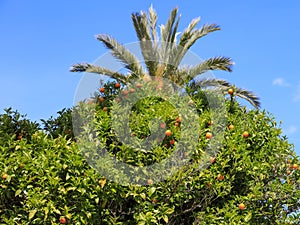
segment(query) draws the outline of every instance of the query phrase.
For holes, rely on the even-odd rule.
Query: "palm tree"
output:
[[[115,39],[105,34],[98,35],[97,39],[103,43],[107,48],[111,50],[112,55],[123,63],[126,69],[130,71],[129,76],[109,69],[87,63],[76,64],[71,67],[70,72],[86,72],[102,74],[109,76],[125,84],[131,83],[134,79],[139,78],[156,76],[168,79],[179,85],[189,85],[193,80],[196,87],[217,87],[223,91],[227,91],[233,85],[226,81],[217,79],[207,79],[194,81],[196,77],[210,70],[221,70],[231,72],[232,70],[233,61],[227,57],[214,57],[207,59],[192,67],[181,66],[180,64],[186,54],[194,43],[199,39],[214,31],[220,30],[219,26],[215,24],[205,24],[199,29],[195,28],[201,19],[197,18],[193,19],[188,26],[179,37],[178,27],[180,19],[180,15],[178,15],[178,8],[173,9],[165,25],[160,25],[160,35],[158,38],[157,29],[157,15],[152,6],[149,8],[148,15],[144,12],[136,13],[131,14],[132,19],[135,30],[140,43],[140,46],[147,72],[145,72],[141,64],[135,55],[128,50]],[[235,95],[247,100],[257,109],[260,105],[259,98],[251,92],[239,88],[235,88]]]

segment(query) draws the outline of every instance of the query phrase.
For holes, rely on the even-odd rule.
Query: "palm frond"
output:
[[[193,67],[188,69],[184,68],[183,70],[186,71],[188,81],[189,80],[190,80],[197,76],[198,75],[202,74],[210,70],[222,70],[230,72],[233,70],[231,68],[234,63],[229,57],[214,57],[206,60]],[[181,70],[180,68],[179,71]]]
[[[99,74],[106,75],[119,81],[123,83],[125,83],[128,81],[128,77],[122,74],[108,69],[103,67],[93,65],[86,63],[80,63],[74,65],[70,68],[70,72],[83,72],[94,73]]]
[[[179,71],[175,71],[177,70],[173,71],[175,72],[169,73],[168,79],[180,86],[184,86],[187,82],[182,78],[185,77],[180,74],[179,76]]]
[[[199,80],[195,82],[195,86],[198,87],[202,88],[209,87],[213,87],[220,88],[222,92],[227,92],[228,89],[233,87],[234,86],[230,83],[224,80],[218,79],[202,79],[204,80]],[[252,92],[239,88],[235,87],[234,90],[235,96],[237,96],[247,101],[256,108],[259,108],[261,103],[260,104],[259,97],[257,96]]]
[[[168,75],[174,71],[173,61],[177,43],[176,39],[178,34],[178,32],[177,32],[181,16],[177,16],[178,12],[178,8],[177,7],[172,10],[168,19],[166,25],[161,25],[160,29],[161,41],[160,51],[161,61],[166,65],[165,68],[164,75]]]
[[[161,31],[161,41],[164,42],[172,42],[171,39],[174,33],[176,34],[179,21],[180,16],[177,20],[177,22],[176,21],[178,10],[178,9],[176,6],[171,12],[171,13],[168,19],[166,24]],[[172,26],[177,23],[177,25],[174,27]]]
[[[151,40],[150,31],[149,27],[148,22],[147,16],[145,12],[140,12],[142,13],[132,13],[132,20],[134,25],[135,31],[136,29],[137,36],[140,41],[147,40]]]
[[[237,96],[244,99],[252,104],[255,108],[259,108],[260,107],[260,103],[259,99],[254,93],[243,89],[237,88],[235,90],[236,97]]]
[[[170,44],[168,49],[166,51],[167,56],[166,59],[167,66],[166,68],[166,72],[164,73],[169,74],[174,73],[174,72],[176,69],[176,64],[174,67],[174,60],[176,53],[177,47],[177,43],[176,38],[178,34],[177,31],[180,19],[180,15],[177,20],[171,33],[170,39],[168,43]]]
[[[113,56],[120,60],[124,64],[126,68],[132,71],[137,77],[142,75],[143,74],[143,70],[137,58],[129,51],[122,45],[119,43],[113,38],[107,35],[103,34],[97,36],[97,40],[101,41],[107,48],[111,50]]]
[[[183,33],[183,37],[184,38],[180,39],[179,45],[182,46],[183,46],[184,49],[188,49],[200,38],[207,35],[208,34],[215,31],[220,30],[220,27],[216,24],[204,24],[201,29],[192,30],[185,34],[185,36]]]
[[[184,32],[181,36],[179,42],[176,53],[173,60],[173,64],[176,68],[178,66],[187,52],[194,43],[199,39],[204,36],[205,36],[210,33],[221,29],[220,28],[219,26],[215,24],[206,24],[201,27],[203,28],[197,29],[193,29],[199,21],[201,19],[197,18],[192,21],[189,26]]]
[[[177,32],[181,16],[179,15],[173,28],[171,34],[170,32],[170,37],[169,42],[176,44],[177,44],[176,41],[176,37],[178,34]]]
[[[211,86],[215,87],[220,88],[225,90],[226,88],[226,90],[231,87],[232,87],[232,84],[224,80],[218,79],[200,79],[202,80],[193,81],[195,82],[195,86],[200,87],[205,87],[203,88],[209,87],[213,87]]]
[[[143,57],[148,70],[149,74],[153,76],[156,70],[158,58],[157,55],[158,55],[157,50],[157,45],[156,45],[152,43],[150,27],[152,29],[149,24],[150,23],[148,20],[146,13],[142,12],[140,13],[133,13],[132,16],[133,23],[138,37],[140,41],[140,45]]]
[[[184,46],[184,42],[185,44],[191,36],[191,33],[195,26],[199,23],[200,19],[200,17],[193,19],[188,26],[184,31],[180,38],[179,42],[181,46]]]
[[[157,16],[156,11],[153,9],[152,4],[149,9],[149,21],[151,32],[151,34],[154,46],[157,46],[157,34],[156,30],[157,22]]]

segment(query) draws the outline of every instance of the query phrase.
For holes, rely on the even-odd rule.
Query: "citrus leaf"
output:
[[[167,222],[168,224],[169,219],[168,221],[168,216],[167,215],[163,215],[162,217],[166,224]]]
[[[37,211],[37,209],[33,209],[35,210],[31,210],[29,213],[29,220],[31,220],[35,215]]]
[[[102,178],[99,182],[102,189],[104,187],[106,183],[106,179],[104,178]]]
[[[22,190],[18,189],[15,193],[15,197],[21,194]]]

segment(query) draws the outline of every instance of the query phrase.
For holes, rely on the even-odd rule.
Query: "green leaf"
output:
[[[87,218],[91,218],[92,214],[89,212],[86,213]]]
[[[148,192],[149,197],[151,197],[156,190],[156,187],[151,187]]]
[[[145,193],[141,193],[140,195],[142,199],[145,199],[146,197]]]
[[[107,203],[107,199],[103,200],[103,201],[101,205],[102,209],[103,208],[105,207]]]
[[[67,181],[70,177],[69,173],[67,173],[66,175],[66,179]]]
[[[174,211],[174,209],[173,208],[169,208],[164,212],[169,215],[173,213]]]
[[[18,189],[15,193],[15,197],[21,194],[22,190]]]
[[[47,216],[49,212],[49,208],[47,207],[45,207],[44,210],[46,216]]]
[[[249,222],[251,220],[252,216],[252,212],[249,212],[245,217],[245,219],[244,217],[245,222]]]
[[[31,210],[29,213],[29,220],[31,220],[35,215],[37,211],[37,209],[33,209],[35,210]]]
[[[55,208],[53,210],[56,214],[61,215],[61,214],[60,210],[59,210]]]
[[[76,190],[76,187],[69,187],[65,190],[69,191],[73,190],[72,191]]]
[[[163,215],[162,217],[166,224],[167,222],[168,224],[169,219],[168,221],[168,216],[167,215]]]

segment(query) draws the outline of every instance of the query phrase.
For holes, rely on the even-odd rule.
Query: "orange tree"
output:
[[[277,125],[273,117],[262,110],[248,110],[238,105],[236,101],[227,100],[227,126],[224,133],[223,143],[216,155],[209,159],[208,166],[199,171],[198,166],[203,150],[216,136],[209,139],[206,134],[211,131],[216,124],[212,122],[209,110],[204,110],[199,121],[202,132],[199,138],[198,147],[190,158],[190,162],[165,180],[155,181],[156,177],[150,177],[146,185],[126,185],[108,179],[91,167],[91,161],[83,153],[76,142],[70,140],[65,133],[54,138],[42,130],[37,130],[29,136],[16,141],[16,134],[1,138],[0,191],[0,220],[2,224],[57,224],[66,222],[68,224],[272,224],[299,224],[299,217],[296,213],[299,208],[299,159]],[[143,152],[133,152],[117,140],[110,127],[112,106],[108,102],[89,105],[96,108],[95,123],[99,132],[99,139],[106,139],[106,146],[109,153],[129,164],[145,165],[157,162],[169,156],[175,146],[169,142],[175,138],[175,145],[180,142],[179,135],[184,122],[183,114],[180,124],[176,110],[166,102],[150,98],[138,103],[131,118],[134,122],[130,127],[141,140],[149,135],[146,122],[154,111],[161,113],[166,124],[159,123],[159,128],[171,130],[171,135],[164,138],[153,150],[155,154],[147,154]],[[7,121],[8,114],[3,114],[1,118],[1,128],[18,124],[18,121]],[[107,83],[105,89],[114,88],[114,84]],[[192,98],[195,103],[200,100],[198,95]],[[107,107],[108,111],[103,111],[103,107]],[[148,107],[150,101],[155,103]],[[108,98],[105,93],[100,94]]]
[[[176,41],[178,20],[176,22],[177,9],[173,10],[166,26],[162,26],[162,37],[164,42],[173,43],[159,50],[147,51],[149,38],[148,32],[152,32],[152,46],[157,45],[155,29],[156,15],[151,7],[148,21],[145,13],[131,15],[139,37],[144,57],[148,57],[151,52],[163,57],[158,61],[144,60],[149,73],[144,73],[138,63],[129,52],[108,36],[99,37],[127,67],[132,72],[127,76],[101,67],[88,64],[78,64],[73,67],[72,71],[86,71],[109,75],[116,80],[104,84],[90,101],[82,102],[73,109],[73,128],[70,123],[71,110],[61,111],[58,118],[45,121],[43,129],[16,113],[9,111],[0,116],[0,149],[0,218],[1,224],[299,224],[300,193],[299,186],[300,178],[299,159],[271,115],[260,109],[247,109],[239,104],[235,97],[243,97],[255,106],[259,106],[258,99],[251,93],[233,86],[225,81],[214,79],[198,81],[193,80],[196,76],[208,70],[218,69],[230,71],[231,59],[219,57],[206,60],[193,68],[185,69],[179,67],[179,61],[195,41],[209,32],[220,29],[215,25],[205,25],[202,29],[193,30],[199,20],[193,20],[179,40],[179,48]],[[149,173],[145,168],[169,158],[175,153],[179,153],[170,163],[180,166],[164,177],[155,177],[164,173],[155,169]],[[123,162],[122,168],[130,165],[140,173],[125,170],[116,170],[115,164],[109,162],[112,157],[117,162]],[[221,94],[208,94],[207,86],[218,88]],[[175,99],[167,95],[169,89],[176,90]],[[184,151],[176,152],[177,146],[185,146]],[[223,107],[215,109],[212,103],[219,103]],[[162,163],[163,172],[171,168]],[[158,94],[153,96],[139,97],[154,92]],[[20,131],[27,134],[18,138]],[[176,89],[176,85],[182,87],[184,91]],[[174,58],[165,56],[174,53]]]

